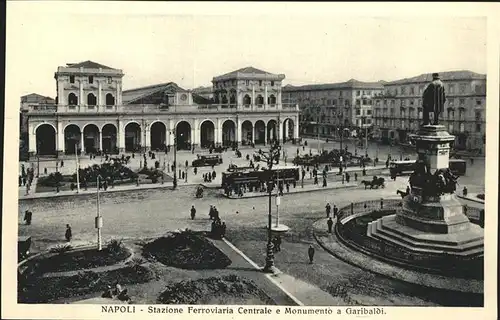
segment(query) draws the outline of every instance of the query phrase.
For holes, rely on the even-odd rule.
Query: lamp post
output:
[[[264,272],[275,273],[276,269],[274,265],[274,246],[272,242],[272,192],[273,178],[272,169],[275,159],[279,159],[279,155],[281,147],[277,144],[273,144],[267,154],[263,154],[264,158],[267,158],[268,170],[269,175],[267,183],[268,199],[269,203],[268,208],[268,236],[265,267],[263,269]]]
[[[39,175],[40,159],[39,155],[40,149],[40,141],[38,141],[37,144],[37,176],[36,176],[38,179]]]
[[[146,141],[147,131],[149,125],[147,121],[142,122],[144,123],[144,144],[143,142],[144,148],[144,153],[146,153],[147,149]]]
[[[97,229],[97,235],[98,251],[102,251],[102,236],[101,231],[103,223],[102,218],[100,212],[100,180],[101,176],[99,174],[97,177],[97,213],[95,221],[95,226]]]
[[[176,171],[177,165],[176,160],[177,146],[177,142],[176,129],[169,131],[169,133],[174,135],[174,152],[173,171],[173,175],[174,173],[173,182],[173,189],[175,190],[177,187],[177,169]]]

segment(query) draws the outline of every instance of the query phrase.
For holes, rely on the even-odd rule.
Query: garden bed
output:
[[[118,242],[114,242],[100,251],[95,248],[80,250],[65,251],[64,247],[60,247],[58,251],[49,256],[36,258],[30,262],[34,269],[34,273],[41,274],[51,272],[60,272],[87,269],[116,264],[130,257],[131,253],[129,250]]]
[[[164,304],[225,304],[270,305],[275,305],[275,302],[265,293],[260,289],[250,280],[234,275],[230,275],[222,277],[212,277],[203,279],[183,281],[167,286],[158,298],[158,302]]]
[[[175,233],[167,237],[159,238],[144,245],[143,252],[145,256],[149,256],[166,265],[186,269],[213,269],[224,268],[231,264],[231,260],[221,251],[212,244],[203,234],[190,231],[186,231],[179,233]]]
[[[52,277],[48,278],[30,277],[18,280],[18,303],[48,303],[55,300],[74,297],[99,292],[104,292],[108,285],[112,287],[118,282],[122,285],[127,285],[141,283],[145,283],[155,279],[155,273],[148,267],[136,265],[138,266],[129,266],[119,269],[98,273],[88,271],[80,273],[76,275],[67,277]]]

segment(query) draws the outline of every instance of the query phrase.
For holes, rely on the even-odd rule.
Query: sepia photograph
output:
[[[223,3],[53,2],[7,2],[6,78],[5,131],[4,201],[8,198],[9,207],[4,207],[3,250],[11,253],[1,264],[9,266],[10,289],[4,292],[19,316],[35,307],[89,311],[94,319],[120,314],[143,317],[206,315],[213,316],[390,316],[392,307],[415,307],[419,310],[475,310],[486,319],[486,309],[496,297],[496,286],[486,294],[485,284],[496,281],[496,242],[497,191],[498,163],[498,29],[487,12],[500,7],[488,4],[467,15],[454,11],[417,15],[406,5],[404,13],[384,14],[382,3],[356,15],[357,4],[343,13],[341,4],[269,3],[241,3],[227,6]],[[496,34],[494,49],[488,41]]]

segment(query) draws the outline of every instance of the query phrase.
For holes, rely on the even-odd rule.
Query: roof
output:
[[[122,91],[122,99],[123,103],[128,103],[138,99],[152,94],[165,89],[170,88],[174,89],[176,91],[187,91],[179,87],[176,83],[172,82],[167,82],[169,83],[164,83],[142,87]]]
[[[21,96],[21,102],[24,103],[55,103],[55,99],[51,98],[52,97],[44,96],[36,93],[32,93],[27,95]]]
[[[452,71],[438,72],[442,81],[447,81],[470,80],[486,80],[486,75],[477,73],[467,70],[460,70],[456,71]],[[425,74],[421,74],[417,76],[409,78],[406,78],[385,83],[387,85],[393,85],[411,83],[427,83],[433,80],[432,75],[434,73],[427,73]]]
[[[275,74],[250,66],[241,68],[219,76],[215,76],[213,79],[214,81],[225,79],[248,78],[258,78],[271,79],[282,80],[285,76],[282,74]]]
[[[287,85],[283,87],[283,91],[310,91],[319,90],[340,89],[352,89],[356,88],[365,89],[383,89],[383,82],[380,81],[376,82],[365,82],[359,81],[355,79],[351,79],[345,82],[325,84],[319,84],[299,86]]]
[[[70,68],[81,68],[81,67],[89,69],[97,69],[101,68],[104,69],[108,69],[115,70],[115,69],[108,66],[103,65],[89,60],[86,61],[78,63],[67,63],[67,67]]]
[[[249,66],[221,75],[220,77],[236,76],[240,73],[249,74],[265,74],[272,75],[274,74],[258,69],[251,66]]]

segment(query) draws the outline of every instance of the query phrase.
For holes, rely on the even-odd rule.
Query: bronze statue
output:
[[[427,125],[431,124],[430,119],[430,112],[433,112],[434,116],[434,120],[433,124],[436,125],[438,124],[438,118],[440,113],[444,111],[444,105],[446,100],[444,86],[443,82],[440,80],[438,72],[433,74],[433,81],[428,85],[424,91],[423,96],[423,124]]]

